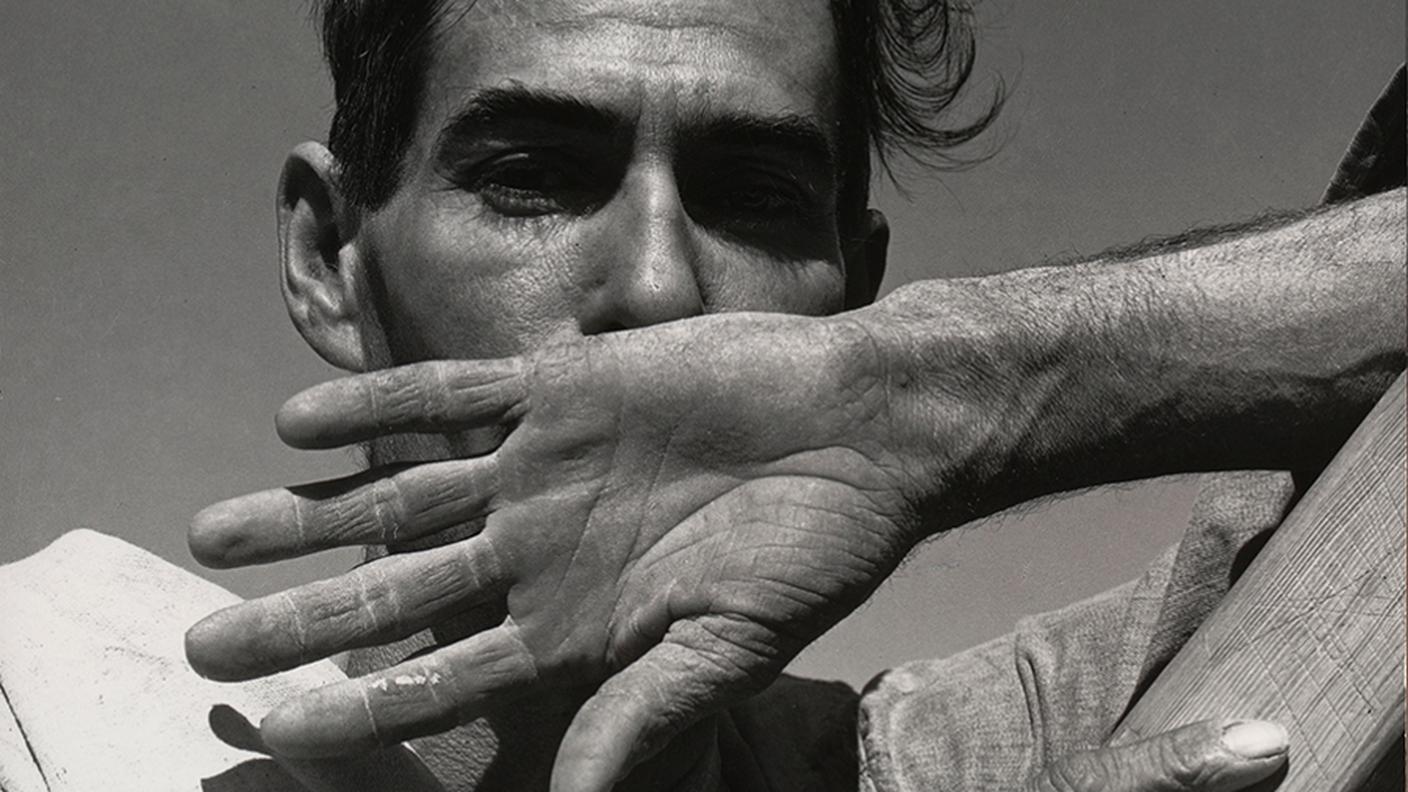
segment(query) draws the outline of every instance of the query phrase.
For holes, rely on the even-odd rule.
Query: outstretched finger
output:
[[[275,561],[335,547],[364,544],[393,544],[418,538],[485,516],[498,489],[498,460],[493,454],[484,457],[378,469],[340,479],[260,492],[220,502],[201,511],[193,519],[187,538],[192,555],[205,566],[222,568]]]
[[[193,669],[205,677],[223,681],[237,681],[275,673],[344,651],[399,640],[463,610],[500,598],[507,579],[490,542],[481,536],[426,550],[380,558],[340,576],[225,608],[196,623],[186,634],[186,655]]]
[[[209,729],[220,741],[238,750],[272,756],[278,765],[301,784],[297,788],[306,792],[436,792],[446,792],[445,788],[413,750],[404,745],[390,746],[384,750],[368,752],[360,756],[333,760],[298,760],[281,756],[269,750],[255,726],[242,714],[228,705],[218,704],[211,708],[208,717]],[[285,789],[282,784],[258,787],[266,790]]]
[[[763,631],[753,624],[723,616],[707,616],[675,623],[660,643],[605,682],[577,713],[564,737],[552,772],[552,792],[608,792],[640,763],[650,758],[696,721],[761,689],[772,680],[759,669],[749,667],[746,661],[774,648],[768,645]]]
[[[267,746],[278,754],[293,758],[313,758],[345,755],[442,731],[481,715],[487,707],[501,705],[519,697],[534,687],[539,678],[531,653],[519,637],[517,625],[509,622],[366,677],[333,683],[281,705],[264,718],[260,730]]]
[[[497,424],[513,418],[521,409],[526,395],[521,362],[516,358],[478,361],[436,361],[417,363],[330,381],[301,392],[285,402],[276,417],[277,434],[288,444],[297,448],[333,448],[396,433],[443,433]]]

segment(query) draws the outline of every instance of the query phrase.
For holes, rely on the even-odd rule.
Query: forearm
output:
[[[892,405],[891,418],[915,455],[931,467],[920,477],[937,495],[923,497],[926,531],[938,530],[1047,493],[1168,473],[1231,468],[1306,469],[1324,463],[1405,364],[1405,246],[1404,191],[1400,190],[1274,228],[1259,230],[1194,249],[1155,253],[1145,258],[1027,269],[989,278],[912,284],[856,316],[879,339]]]

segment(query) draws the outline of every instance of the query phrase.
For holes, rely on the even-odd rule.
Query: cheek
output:
[[[578,332],[581,309],[599,302],[589,298],[594,290],[625,288],[619,280],[629,276],[616,250],[621,234],[601,220],[507,229],[452,201],[446,205],[408,204],[401,212],[388,212],[367,228],[367,250],[373,255],[382,287],[379,316],[393,362],[402,363],[430,359],[503,357],[527,352],[557,334]],[[727,242],[695,227],[691,261],[678,261],[678,266],[689,267],[700,288],[705,312],[750,311],[813,315],[833,314],[844,308],[845,278],[838,262],[821,259],[779,260],[755,249]]]
[[[381,321],[396,362],[431,359],[504,357],[525,352],[572,322],[569,302],[565,297],[561,272],[570,265],[564,253],[542,245],[531,251],[478,229],[456,216],[446,217],[423,212],[424,221],[401,226],[394,235],[385,235],[376,247],[384,294]]]
[[[834,262],[822,260],[779,261],[763,256],[729,251],[716,259],[719,263],[711,277],[709,307],[710,312],[737,311],[753,311],[808,315],[827,315],[839,312],[844,308],[845,280],[842,268]]]

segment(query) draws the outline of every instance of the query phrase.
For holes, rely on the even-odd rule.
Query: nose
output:
[[[578,320],[583,335],[641,327],[702,314],[704,307],[700,284],[699,249],[689,218],[685,211],[674,179],[666,167],[648,167],[627,175],[614,199],[603,210],[588,252],[591,262]]]

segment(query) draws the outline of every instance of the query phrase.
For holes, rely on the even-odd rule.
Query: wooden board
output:
[[[1390,748],[1400,744],[1404,729],[1405,593],[1405,476],[1405,375],[1399,377],[1267,544],[1223,602],[1193,636],[1118,727],[1110,742],[1121,744],[1204,718],[1249,717],[1276,721],[1289,729],[1292,755],[1284,778],[1259,787],[1287,792],[1330,792],[1358,790]]]

